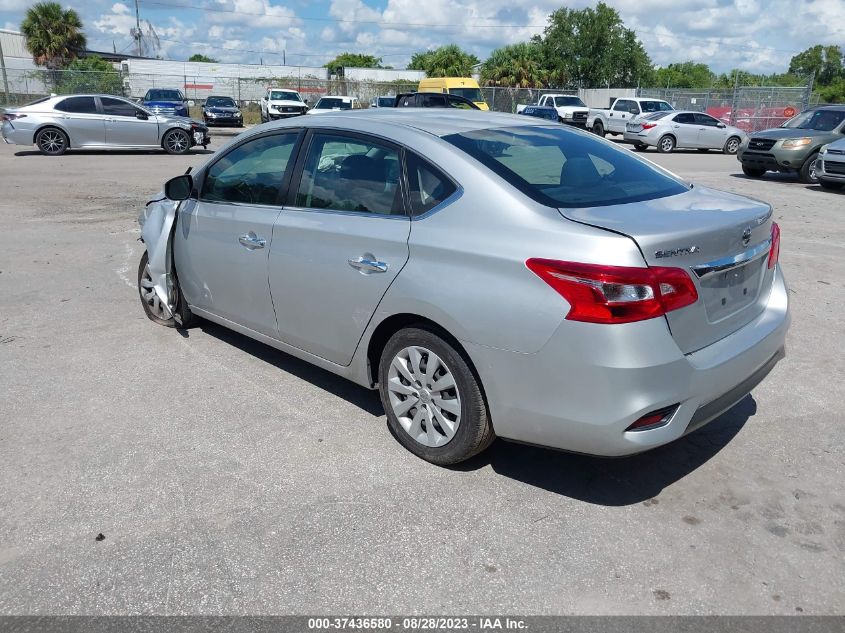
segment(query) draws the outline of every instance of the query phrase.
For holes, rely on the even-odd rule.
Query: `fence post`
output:
[[[813,87],[815,76],[815,71],[811,71],[805,91],[803,98],[802,109],[803,110],[810,106],[809,105],[811,100]]]
[[[5,61],[2,48],[2,41],[0,41],[0,68],[2,68],[2,74],[4,87],[5,103],[10,104],[9,90],[8,83]]]
[[[731,112],[730,121],[730,125],[734,126],[736,123],[736,110],[738,106],[738,91],[739,71],[737,70],[735,74],[735,83],[732,98]]]
[[[496,109],[495,108],[496,87],[494,85],[493,90],[493,92],[490,106],[489,106],[491,111]],[[4,70],[4,74],[5,76],[5,72]]]

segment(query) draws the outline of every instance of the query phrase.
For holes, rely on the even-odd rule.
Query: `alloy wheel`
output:
[[[410,346],[399,351],[391,362],[388,372],[387,388],[392,409],[403,429],[417,442],[428,447],[437,447],[445,445],[454,438],[461,420],[461,401],[455,377],[441,358],[426,348],[418,346]]]
[[[671,152],[674,146],[674,143],[671,138],[667,137],[660,141],[661,149],[665,152]]]
[[[169,150],[173,153],[180,153],[186,150],[188,142],[185,135],[186,134],[174,133],[169,134],[166,142]]]
[[[39,147],[44,153],[53,154],[59,153],[64,148],[65,142],[64,134],[56,130],[46,130],[39,135]]]
[[[159,297],[154,288],[154,284],[151,275],[148,262],[144,268],[140,282],[139,291],[144,302],[152,315],[161,320],[168,320],[165,310],[165,308],[161,302]]]
[[[728,141],[726,150],[728,154],[736,154],[738,150],[739,144],[739,140],[733,138]]]

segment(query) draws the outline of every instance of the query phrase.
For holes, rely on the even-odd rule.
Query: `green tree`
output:
[[[635,32],[625,27],[617,11],[603,2],[599,2],[596,7],[577,10],[564,7],[553,12],[549,18],[549,23],[539,41],[543,44],[545,64],[550,73],[582,87],[599,87],[609,85],[620,87],[630,87],[649,82],[653,71],[650,60],[642,44],[637,38]]]
[[[122,95],[122,83],[120,73],[115,70],[110,63],[98,56],[73,59],[60,74],[57,84],[57,92],[61,94],[82,93],[100,93]]]
[[[523,42],[494,49],[488,58],[481,66],[481,78],[484,85],[525,88],[540,88],[549,86],[549,74],[544,66],[541,46],[535,42]]]
[[[203,54],[196,53],[190,56],[187,61],[192,62],[218,63],[218,60],[207,56]]]
[[[326,63],[324,67],[328,68],[333,71],[337,71],[337,69],[346,67],[361,68],[382,68],[382,58],[377,57],[370,55],[349,52],[345,52],[340,54],[330,62]]]
[[[690,61],[681,63],[672,63],[665,67],[658,68],[654,72],[654,83],[656,87],[685,88],[709,88],[716,79],[716,75],[712,72],[707,64]]]
[[[834,45],[830,46],[816,45],[792,57],[789,68],[789,73],[804,75],[815,73],[815,82],[820,86],[827,86],[835,82],[839,79],[845,77],[845,69],[843,69],[843,59],[841,47]]]
[[[481,62],[474,54],[465,51],[456,44],[449,44],[430,51],[414,53],[408,66],[409,69],[424,71],[428,77],[469,77],[472,73],[474,66]]]
[[[76,11],[72,9],[64,10],[59,2],[37,2],[27,10],[20,27],[25,39],[26,47],[38,63],[54,70],[62,67],[77,56],[86,46],[87,40],[82,30],[82,22]]]

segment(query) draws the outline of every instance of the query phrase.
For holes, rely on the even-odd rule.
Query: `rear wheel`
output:
[[[747,166],[743,164],[742,166],[742,170],[745,175],[752,178],[760,178],[765,174],[766,170],[761,168],[755,168]]]
[[[191,141],[190,137],[186,131],[181,129],[176,128],[168,131],[163,138],[162,144],[167,153],[176,155],[185,154],[190,149]]]
[[[830,190],[838,190],[843,187],[843,183],[829,180],[819,179],[818,183],[822,188]]]
[[[177,295],[175,312],[179,317],[178,321],[174,316],[167,317],[167,312],[161,302],[154,288],[154,284],[151,274],[148,259],[148,253],[145,251],[139,264],[138,275],[138,290],[144,312],[151,321],[166,327],[188,327],[194,322],[194,317],[186,303],[177,282],[174,291]]]
[[[819,154],[812,154],[803,164],[799,172],[799,178],[802,183],[809,184],[815,184],[819,181],[815,166]]]
[[[737,153],[740,143],[740,139],[737,137],[730,137],[727,141],[722,151],[726,154],[734,155]]]
[[[50,127],[41,129],[36,135],[35,142],[37,147],[42,154],[50,156],[59,156],[64,154],[68,148],[69,144],[69,140],[66,134],[58,128]]]
[[[657,148],[659,153],[670,153],[674,150],[676,142],[674,138],[670,135],[664,135],[658,142]]]
[[[411,327],[399,331],[389,339],[381,355],[379,366],[379,390],[391,431],[405,448],[425,460],[440,465],[454,464],[465,460],[487,448],[495,437],[479,382],[462,354],[436,332],[425,329]]]
[[[593,126],[592,130],[597,136],[605,137],[606,133],[604,129],[603,125],[600,121],[596,121]]]

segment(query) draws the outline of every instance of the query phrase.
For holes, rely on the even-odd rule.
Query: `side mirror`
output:
[[[722,129],[726,128],[726,126],[724,123],[720,122],[718,123],[717,123],[716,127]]]
[[[164,191],[167,198],[174,201],[182,201],[189,198],[193,189],[193,180],[191,175],[184,174],[173,178],[166,182],[164,186]]]
[[[149,116],[145,112],[138,110],[135,115],[137,119],[142,120],[148,120]]]

